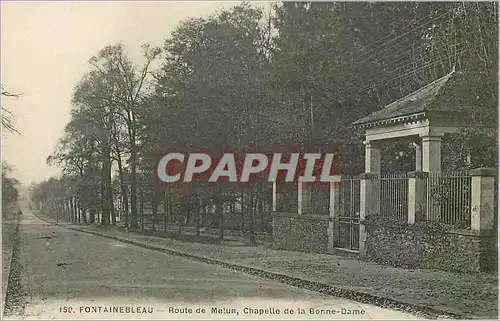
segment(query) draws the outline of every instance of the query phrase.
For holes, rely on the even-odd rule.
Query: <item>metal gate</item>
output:
[[[360,216],[360,181],[359,177],[342,177],[340,184],[340,209],[339,218],[337,226],[337,236],[334,241],[335,242],[334,246],[337,248],[352,251],[359,252]]]

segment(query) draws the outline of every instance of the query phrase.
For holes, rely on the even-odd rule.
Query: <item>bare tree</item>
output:
[[[6,128],[9,132],[14,133],[21,134],[17,131],[13,125],[13,114],[8,110],[2,106],[1,108],[2,112],[2,127]],[[19,98],[21,94],[16,93],[12,93],[4,89],[3,84],[1,87],[1,94],[2,98],[7,97]]]

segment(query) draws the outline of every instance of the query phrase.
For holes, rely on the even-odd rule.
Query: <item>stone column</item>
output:
[[[381,159],[380,150],[375,146],[373,142],[369,141],[364,141],[365,147],[365,173],[369,173],[380,174],[381,168],[380,170]]]
[[[277,210],[277,182],[275,181],[273,182],[272,183],[272,212],[276,212]]]
[[[442,135],[437,135],[435,134],[431,136],[422,136],[422,171],[432,173],[439,173],[441,170],[441,141]]]
[[[415,146],[415,161],[416,159],[415,167],[415,171],[418,172],[422,171],[422,148],[420,144],[416,143]]]
[[[297,183],[298,187],[298,213],[299,215],[307,213],[311,213],[312,208],[311,203],[311,188],[310,183],[306,182],[299,182]]]
[[[480,168],[478,169],[471,170],[472,181],[471,186],[471,230],[481,231],[494,229],[494,216],[498,214],[494,212],[495,205],[494,194],[495,174],[495,170],[491,168]]]
[[[340,212],[341,188],[341,175],[334,175],[334,180],[330,183],[329,210],[329,214],[330,218],[328,228],[328,249],[333,249],[336,244],[338,244],[338,228]]]
[[[360,222],[359,249],[359,253],[361,257],[366,257],[367,253],[366,248],[366,241],[367,237],[365,225],[363,223],[366,217],[370,215],[375,215],[379,213],[379,198],[377,184],[378,178],[377,174],[368,173],[364,173],[360,175]]]
[[[425,190],[427,174],[426,172],[417,171],[413,171],[408,173],[408,224],[413,224],[417,221],[422,220],[425,216],[424,210],[426,209],[426,199]]]

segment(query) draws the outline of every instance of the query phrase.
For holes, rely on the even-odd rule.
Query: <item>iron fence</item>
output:
[[[448,173],[430,173],[426,181],[426,220],[448,224],[463,228],[469,228],[471,220],[470,210],[471,204],[471,175],[467,172],[452,172]]]
[[[398,221],[407,221],[408,217],[408,178],[406,173],[393,173],[391,174],[385,174],[381,175],[377,183],[380,184],[380,216],[391,218]]]
[[[359,249],[359,235],[360,213],[360,181],[359,177],[343,176],[339,184],[340,192],[339,208],[340,208],[338,227],[338,237],[336,241],[335,247],[349,250],[358,251]]]

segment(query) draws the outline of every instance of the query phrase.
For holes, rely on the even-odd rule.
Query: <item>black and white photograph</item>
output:
[[[2,285],[1,318],[7,320],[206,320],[323,320],[498,319],[498,139],[498,95],[499,5],[497,1],[428,2],[334,1],[33,1],[1,1],[1,194]]]

